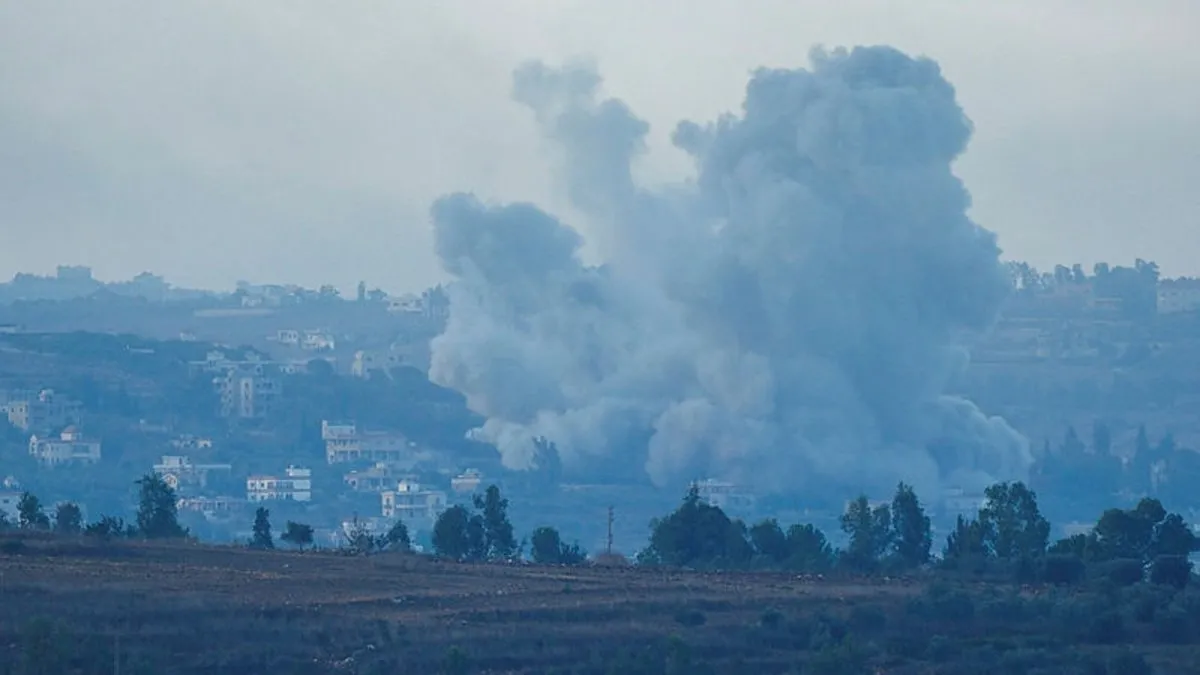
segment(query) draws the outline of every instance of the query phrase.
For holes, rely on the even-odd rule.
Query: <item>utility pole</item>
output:
[[[606,553],[611,556],[613,547],[613,534],[614,508],[610,504],[607,511],[607,542]]]

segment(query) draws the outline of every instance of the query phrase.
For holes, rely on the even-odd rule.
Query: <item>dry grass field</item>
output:
[[[391,672],[434,673],[456,666],[445,663],[453,647],[464,655],[469,672],[545,672],[564,669],[678,635],[697,657],[718,664],[738,660],[772,670],[792,662],[790,646],[775,650],[746,646],[739,633],[760,623],[764,613],[799,614],[852,603],[865,596],[908,596],[919,589],[900,583],[829,582],[786,574],[684,573],[628,568],[552,568],[521,565],[464,565],[401,554],[356,557],[324,552],[269,552],[191,545],[8,537],[0,556],[0,650],[7,646],[9,662],[18,661],[22,628],[46,618],[70,641],[112,651],[119,641],[125,660],[192,673],[275,672],[368,672],[384,663]]]
[[[355,557],[332,552],[259,551],[181,543],[168,544],[0,534],[0,675],[42,673],[198,674],[331,673],[654,675],[713,673],[850,675],[881,673],[897,675],[979,673],[1135,675],[1200,672],[1198,596],[1149,586],[1110,590],[1023,588],[1005,583],[819,578],[783,573],[706,573],[618,567],[557,568],[515,564],[473,565],[447,563],[405,553]]]

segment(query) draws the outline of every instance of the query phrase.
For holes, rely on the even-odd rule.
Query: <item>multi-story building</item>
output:
[[[53,467],[70,464],[80,464],[89,465],[98,463],[101,458],[101,445],[98,441],[86,439],[75,426],[70,426],[63,431],[58,438],[40,438],[34,434],[29,440],[29,454],[44,466]]]
[[[400,464],[411,464],[420,454],[419,447],[401,434],[381,431],[360,431],[355,422],[336,422],[322,421],[322,437],[325,442],[327,460],[329,464],[352,462],[382,462]]]
[[[350,471],[343,476],[344,483],[353,491],[370,493],[384,491],[395,485],[397,481],[408,476],[412,467],[406,464],[401,464],[386,462],[378,462],[366,469]]]
[[[182,435],[169,441],[171,448],[178,450],[187,451],[208,450],[213,448],[213,442],[211,438],[203,437],[199,437],[192,435]]]
[[[229,474],[232,470],[232,466],[226,463],[204,464],[196,464],[187,456],[163,455],[160,463],[153,466],[154,472],[162,477],[167,484],[179,493],[185,493],[192,490],[203,489],[208,486],[210,474],[215,473]]]
[[[281,381],[274,376],[273,368],[263,363],[237,363],[225,369],[223,373],[214,378],[214,383],[220,398],[220,410],[223,417],[235,419],[260,419],[269,415],[278,403],[281,391]]]
[[[260,475],[250,476],[246,482],[246,498],[248,502],[278,501],[286,501],[307,502],[311,501],[312,482],[311,477],[311,469],[289,466],[283,476],[268,476]]]
[[[1194,279],[1180,279],[1176,280],[1165,280],[1159,283],[1157,290],[1157,306],[1159,314],[1173,314],[1200,311],[1200,280]]]
[[[451,479],[451,488],[453,492],[460,494],[470,494],[476,492],[482,483],[483,479],[482,473],[476,469],[467,469],[467,470]]]
[[[232,360],[224,351],[214,350],[209,352],[204,360],[188,363],[192,375],[211,374],[214,388],[220,403],[220,411],[223,417],[235,419],[260,419],[270,414],[278,402],[282,387],[279,364],[265,360],[254,353],[247,354],[243,360]]]
[[[177,500],[177,509],[181,512],[201,513],[206,516],[210,516],[234,512],[240,509],[245,504],[245,500],[227,496],[217,496],[215,497],[185,497]]]
[[[44,389],[34,394],[16,394],[4,404],[3,409],[11,425],[22,431],[38,433],[49,433],[80,422],[82,403],[58,395],[51,389]]]
[[[398,480],[395,490],[388,490],[381,493],[381,513],[384,518],[401,520],[411,527],[418,529],[431,528],[438,516],[446,507],[446,494],[440,491],[424,489],[417,481],[409,479]]]
[[[703,500],[726,511],[736,511],[741,512],[753,510],[756,504],[755,496],[735,484],[710,478],[696,483],[697,492]]]
[[[22,493],[18,491],[12,491],[6,490],[0,492],[0,516],[11,525],[17,522],[19,515],[18,505],[19,505]]]

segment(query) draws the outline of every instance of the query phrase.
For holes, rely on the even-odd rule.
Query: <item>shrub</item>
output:
[[[1121,675],[1153,675],[1154,671],[1153,667],[1147,662],[1142,654],[1127,650],[1119,653],[1110,658],[1107,667],[1107,672],[1112,673],[1118,673]]]
[[[17,555],[22,553],[25,548],[24,542],[17,540],[8,540],[0,544],[0,553],[7,555]]]
[[[764,611],[760,617],[760,625],[765,628],[774,629],[782,625],[784,617],[778,610],[770,609]]]
[[[868,606],[858,606],[853,609],[848,620],[848,627],[852,633],[870,634],[880,632],[887,626],[887,617],[879,608]]]
[[[956,658],[960,652],[960,644],[954,640],[941,635],[935,635],[930,639],[927,651],[927,655],[930,660],[936,663],[941,662],[948,662]]]
[[[1087,637],[1090,642],[1101,644],[1115,644],[1121,642],[1125,636],[1125,627],[1121,614],[1115,611],[1106,611],[1094,617],[1089,623],[1087,629]]]
[[[1180,609],[1172,607],[1157,613],[1153,625],[1153,633],[1156,639],[1162,642],[1172,644],[1182,644],[1188,641],[1191,630],[1190,620],[1186,613]]]
[[[1143,562],[1137,559],[1118,559],[1099,565],[1098,570],[1103,577],[1118,587],[1128,587],[1140,582],[1144,579],[1145,573]]]
[[[676,622],[685,627],[698,627],[704,625],[707,619],[704,613],[697,610],[681,610],[675,614],[674,618]]]
[[[1078,583],[1084,579],[1086,572],[1086,566],[1083,560],[1074,554],[1052,554],[1047,556],[1042,560],[1041,569],[1041,580],[1046,583],[1061,585],[1068,585]]]

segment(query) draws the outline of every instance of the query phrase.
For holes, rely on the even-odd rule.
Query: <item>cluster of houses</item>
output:
[[[9,425],[21,432],[30,434],[28,443],[29,453],[42,467],[53,468],[69,465],[90,465],[99,462],[102,456],[102,447],[99,440],[86,437],[80,429],[82,406],[81,402],[59,395],[53,389],[0,391],[0,414],[4,415]]]
[[[251,475],[245,478],[243,493],[234,495],[213,487],[236,485],[231,479],[235,467],[228,463],[205,463],[196,461],[186,452],[211,449],[211,440],[188,437],[177,438],[171,445],[182,454],[164,455],[152,470],[177,492],[179,512],[198,514],[215,523],[245,520],[247,510],[252,507],[288,504],[312,509],[317,521],[336,519],[332,511],[343,508],[343,496],[359,504],[364,496],[373,496],[379,507],[373,514],[342,519],[341,530],[356,527],[384,531],[397,521],[402,521],[414,532],[429,531],[440,514],[454,498],[465,498],[480,488],[484,478],[479,471],[470,469],[456,474],[449,480],[449,491],[423,484],[415,472],[420,466],[428,467],[439,458],[396,432],[361,430],[356,423],[323,421],[322,426],[327,471],[341,471],[340,494],[314,500],[314,469],[290,464],[277,473]]]

